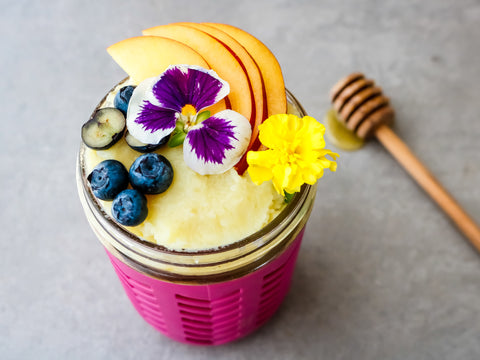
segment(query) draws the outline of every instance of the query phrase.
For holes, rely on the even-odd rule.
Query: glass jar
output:
[[[89,224],[105,248],[115,270],[131,301],[142,317],[158,330],[177,341],[200,345],[217,345],[243,337],[265,323],[279,307],[288,290],[293,270],[307,220],[311,211],[316,193],[316,186],[304,185],[301,189],[274,220],[258,232],[219,249],[200,251],[174,251],[141,239],[114,221],[93,194],[87,180],[84,159],[86,148],[82,143],[77,160],[77,185],[81,202]],[[304,109],[291,93],[287,92],[290,112],[302,116],[306,115]]]

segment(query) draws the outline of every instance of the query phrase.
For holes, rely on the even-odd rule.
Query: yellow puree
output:
[[[173,183],[167,191],[158,195],[147,195],[149,215],[141,225],[127,228],[141,238],[166,247],[172,250],[186,250],[190,251],[212,249],[230,244],[261,229],[275,217],[284,206],[283,197],[277,194],[270,181],[258,186],[253,184],[248,175],[239,176],[233,168],[223,174],[206,176],[199,175],[186,166],[183,160],[183,147],[170,148],[166,145],[156,152],[165,156],[172,164],[174,171]],[[141,154],[131,149],[123,139],[108,150],[98,151],[88,149],[85,156],[87,175],[101,160],[114,159],[121,161],[128,170],[133,161]],[[106,211],[110,214],[111,202],[102,201]]]

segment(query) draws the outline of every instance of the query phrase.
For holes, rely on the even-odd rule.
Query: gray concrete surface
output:
[[[233,344],[214,348],[198,348],[175,343],[157,333],[135,313],[86,221],[77,198],[74,177],[75,156],[80,139],[80,127],[105,91],[125,75],[104,51],[109,44],[140,33],[143,28],[176,21],[214,21],[234,24],[258,36],[273,50],[282,65],[286,82],[311,115],[321,119],[328,108],[328,90],[339,78],[357,69],[378,81],[397,109],[396,131],[467,210],[480,223],[480,41],[480,4],[479,0],[290,1],[184,1],[70,1],[0,0],[1,81],[0,224],[0,359],[260,359],[480,359],[480,256],[380,145],[374,141],[356,153],[341,152],[337,174],[328,174],[319,182],[318,197],[293,280],[292,289],[279,313],[255,334]]]

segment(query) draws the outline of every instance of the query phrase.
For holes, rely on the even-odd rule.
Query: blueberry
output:
[[[121,224],[127,226],[134,226],[138,225],[144,221],[148,215],[147,200],[143,194],[137,190],[133,189],[127,189],[118,194],[113,201],[111,211],[113,218]]]
[[[128,105],[133,92],[135,88],[135,86],[125,86],[120,89],[117,93],[114,99],[114,107],[118,109],[125,115],[127,114]]]
[[[169,161],[161,155],[154,153],[149,153],[139,156],[130,167],[129,174],[130,181],[133,187],[146,194],[159,194],[167,190],[173,180],[173,169]]]
[[[107,149],[116,143],[122,137],[126,127],[126,120],[122,112],[115,108],[103,108],[96,111],[92,116],[82,127],[81,133],[83,142],[92,149],[101,150]]]
[[[128,172],[122,163],[116,160],[105,160],[98,164],[89,175],[87,179],[90,183],[91,188],[95,196],[103,200],[113,200],[118,193],[127,188],[129,181]]]
[[[169,138],[169,135],[160,140],[161,141],[157,144],[146,144],[141,142],[135,138],[127,131],[125,138],[126,141],[129,146],[134,150],[143,153],[151,152],[156,150],[168,142]]]

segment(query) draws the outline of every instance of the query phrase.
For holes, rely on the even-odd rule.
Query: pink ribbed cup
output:
[[[86,148],[82,143],[77,162],[77,186],[81,202],[88,221],[98,238],[104,246],[116,272],[128,296],[141,316],[156,329],[174,340],[195,345],[217,345],[232,341],[249,334],[267,321],[277,310],[288,291],[294,267],[306,224],[314,202],[316,186],[304,185],[301,190],[275,219],[261,230],[228,246],[213,250],[194,252],[176,252],[140,239],[112,219],[92,192],[88,183],[84,160]],[[287,93],[291,110],[301,116],[307,115],[292,94]],[[96,108],[102,107],[103,101]]]
[[[201,345],[218,345],[238,339],[252,332],[266,322],[278,309],[288,291],[298,252],[303,235],[303,230],[291,245],[277,258],[265,266],[247,275],[233,280],[217,283],[198,285],[190,285],[167,282],[143,274],[125,264],[107,251],[114,268],[127,294],[137,311],[148,323],[168,337],[180,342]]]

